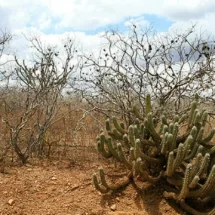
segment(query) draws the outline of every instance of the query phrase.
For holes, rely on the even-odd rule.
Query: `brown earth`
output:
[[[168,202],[162,198],[162,188],[152,186],[145,184],[143,192],[140,192],[131,185],[118,192],[105,195],[100,194],[92,185],[92,175],[99,166],[101,162],[73,162],[68,160],[60,161],[49,161],[45,160],[41,161],[38,160],[24,166],[14,166],[6,169],[6,173],[0,173],[0,214],[3,215],[64,215],[119,215],[159,215],[163,214],[172,215],[184,214],[178,208],[170,206]],[[105,167],[107,174],[112,173],[114,169]],[[108,165],[103,161],[103,167]]]

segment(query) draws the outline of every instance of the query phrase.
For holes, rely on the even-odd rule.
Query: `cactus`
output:
[[[153,119],[153,104],[148,94],[145,101],[145,114],[141,113],[136,106],[131,111],[136,119],[133,124],[126,127],[123,123],[119,123],[116,117],[106,121],[106,132],[102,132],[97,140],[98,144],[98,151],[107,159],[112,158],[123,164],[128,173],[127,177],[119,183],[114,184],[109,183],[102,168],[99,169],[100,181],[95,173],[93,177],[94,187],[102,193],[106,193],[120,188],[127,185],[131,182],[135,182],[136,179],[154,184],[158,182],[161,184],[165,182],[164,189],[169,186],[174,192],[164,192],[164,197],[168,199],[172,199],[179,203],[184,210],[192,214],[196,214],[211,215],[215,214],[215,145],[211,142],[215,133],[215,129],[211,130],[208,135],[205,135],[205,130],[207,123],[208,115],[205,110],[201,111],[197,109],[197,101],[194,101],[191,105],[190,111],[188,116],[183,115],[182,117],[176,116],[171,118],[173,120],[168,120],[166,114],[162,112],[160,121]],[[180,130],[183,124],[183,132]]]

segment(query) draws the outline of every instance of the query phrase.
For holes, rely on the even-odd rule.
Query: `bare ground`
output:
[[[142,193],[131,185],[118,192],[105,195],[100,194],[92,185],[92,175],[102,163],[97,161],[91,162],[74,162],[70,160],[53,161],[41,160],[43,161],[36,160],[24,166],[14,166],[7,168],[5,173],[0,173],[0,215],[81,215],[147,215],[159,215],[163,214],[168,215],[183,215],[179,208],[170,206],[169,202],[162,198],[162,188],[158,186],[154,187],[145,183]],[[109,167],[106,172],[113,173],[113,169]],[[107,166],[104,160],[102,166]]]

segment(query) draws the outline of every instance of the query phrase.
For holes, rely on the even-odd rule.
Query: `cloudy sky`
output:
[[[175,28],[181,29],[190,27],[192,24],[197,23],[199,27],[212,33],[215,33],[215,27],[214,23],[215,17],[215,0],[206,0],[202,1],[198,0],[125,0],[40,0],[0,0],[0,29],[7,29],[13,34],[15,39],[12,44],[15,51],[24,50],[25,44],[23,39],[19,36],[31,32],[41,34],[45,40],[55,42],[61,37],[69,33],[75,33],[77,37],[80,41],[87,49],[91,50],[99,44],[99,40],[97,36],[99,33],[111,28],[118,29],[121,31],[125,30],[130,20],[137,23],[142,26],[152,24],[157,32],[165,32]]]

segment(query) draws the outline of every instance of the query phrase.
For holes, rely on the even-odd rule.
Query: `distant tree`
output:
[[[4,31],[0,31],[0,57],[2,57],[2,55],[5,49],[5,45],[9,43],[11,41],[12,37],[13,36],[9,33]]]
[[[24,164],[26,163],[29,157],[33,152],[40,156],[42,156],[44,152],[44,140],[47,130],[49,127],[56,112],[58,102],[67,83],[69,76],[75,71],[75,67],[72,63],[75,51],[75,46],[74,39],[68,39],[63,45],[63,50],[60,54],[57,47],[45,46],[37,37],[29,40],[33,49],[35,52],[33,62],[23,60],[22,63],[16,56],[15,59],[16,66],[13,75],[14,82],[15,82],[13,87],[16,86],[16,96],[11,102],[10,93],[5,99],[5,103],[10,109],[10,114],[3,118],[4,122],[9,129],[9,142],[15,152]]]
[[[0,31],[0,81],[5,81],[5,78],[7,78],[6,73],[4,69],[5,63],[6,65],[7,61],[4,61],[2,58],[6,48],[9,44],[12,38],[12,36],[9,32],[1,30]],[[0,144],[0,161],[3,161],[9,151],[10,147],[10,145],[8,144]],[[2,103],[3,99],[4,95],[5,97],[5,92],[3,87],[1,86],[0,87],[0,96],[1,94],[0,103],[1,101],[0,108],[0,116],[1,116],[3,109],[4,104]],[[5,137],[5,135],[4,128],[0,127],[0,131],[2,135],[2,141]],[[0,82],[0,83],[2,86],[2,82]]]
[[[129,109],[135,104],[144,112],[144,103],[145,97],[149,92],[155,105],[158,106],[154,110],[159,112],[164,110],[168,107],[167,112],[181,112],[183,107],[182,103],[187,99],[193,98],[197,93],[200,97],[206,96],[211,97],[215,94],[214,87],[214,50],[215,44],[211,37],[204,38],[204,34],[195,34],[195,25],[183,32],[163,33],[155,33],[150,27],[144,30],[140,29],[133,25],[128,33],[123,34],[116,31],[109,31],[104,34],[103,38],[106,42],[101,49],[99,54],[93,53],[84,55],[80,67],[80,72],[76,82],[76,90],[80,92],[85,99],[98,111],[103,113],[107,116],[118,115],[129,124],[132,120]]]

